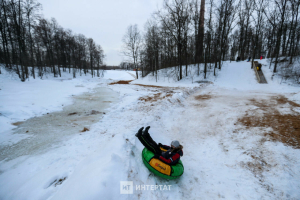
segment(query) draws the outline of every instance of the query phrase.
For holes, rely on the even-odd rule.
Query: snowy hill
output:
[[[204,78],[195,76],[193,81],[187,77],[177,83],[163,75],[169,72],[160,70],[158,82],[151,74],[147,77],[133,81],[128,84],[109,84],[118,80],[133,80],[132,76],[124,71],[108,71],[104,79],[84,77],[70,80],[56,80],[32,80],[24,84],[8,78],[4,74],[0,75],[0,105],[1,121],[8,128],[0,134],[6,134],[0,141],[0,148],[14,150],[20,140],[31,140],[24,128],[27,122],[16,129],[23,131],[23,136],[12,134],[11,123],[31,117],[38,117],[50,111],[54,118],[59,113],[64,112],[62,108],[75,102],[71,95],[86,99],[83,106],[95,100],[88,96],[96,92],[98,87],[106,87],[119,94],[118,98],[110,107],[89,126],[89,132],[80,132],[83,127],[80,122],[73,121],[74,133],[41,151],[34,154],[27,154],[11,160],[0,160],[0,199],[219,199],[300,199],[300,156],[298,140],[291,135],[288,142],[282,136],[285,129],[292,133],[290,128],[295,128],[300,116],[300,88],[284,84],[279,84],[279,80],[271,80],[271,73],[267,66],[262,66],[269,84],[258,84],[253,70],[248,62],[225,62],[217,77],[209,76],[208,80],[214,83],[194,83]],[[165,180],[152,174],[144,165],[141,156],[143,146],[134,135],[141,126],[151,126],[150,133],[157,142],[168,144],[175,139],[182,142],[184,155],[181,159],[185,168],[184,174],[177,180]],[[133,181],[133,194],[120,194],[120,181]],[[283,118],[289,119],[291,123],[282,123],[282,128],[274,126],[274,122],[280,123]],[[168,190],[155,189],[155,185],[170,186]],[[25,101],[16,101],[23,94]],[[45,91],[51,92],[50,97],[44,96]],[[48,88],[59,87],[60,91]],[[59,132],[60,126],[52,129]],[[17,87],[22,87],[22,91],[16,90]],[[32,93],[36,94],[35,98],[31,98]],[[105,98],[97,101],[107,101]],[[69,118],[68,112],[64,118]]]

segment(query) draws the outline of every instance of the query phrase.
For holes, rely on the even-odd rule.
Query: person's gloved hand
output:
[[[159,159],[160,155],[156,154],[152,157],[158,159]]]

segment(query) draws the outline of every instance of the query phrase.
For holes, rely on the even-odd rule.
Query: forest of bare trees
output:
[[[270,62],[274,64],[273,72],[276,73],[279,65],[282,68],[288,68],[296,73],[299,81],[300,75],[300,65],[299,61],[300,49],[299,0],[186,0],[164,0],[162,8],[154,13],[152,17],[146,23],[145,30],[139,50],[139,56],[137,61],[140,68],[148,73],[142,73],[144,75],[152,72],[154,76],[158,69],[176,66],[177,79],[179,80],[188,75],[188,66],[191,64],[198,64],[198,75],[202,72],[205,78],[208,70],[215,75],[217,69],[221,70],[222,66],[222,61],[233,60],[238,56],[243,60],[247,59],[251,57],[252,61],[261,57],[270,58]],[[203,67],[201,71],[199,68],[199,62]],[[283,59],[287,61],[282,63]]]
[[[197,75],[203,74],[205,79],[208,71],[215,75],[217,70],[222,70],[222,61],[233,60],[238,56],[243,60],[249,58],[256,59],[262,56],[269,58],[274,73],[282,70],[297,74],[299,70],[300,40],[300,27],[299,20],[300,0],[164,0],[162,8],[153,13],[152,17],[146,22],[144,34],[140,31],[136,25],[130,25],[123,39],[124,45],[124,54],[131,59],[127,60],[136,68],[143,70],[143,76],[149,73],[157,74],[157,70],[164,68],[176,66],[176,76],[178,80],[188,75],[188,66],[195,63],[198,67]],[[69,71],[75,78],[77,73],[89,73],[93,76],[100,76],[103,72],[103,64],[104,54],[101,46],[96,44],[92,38],[87,38],[81,34],[73,34],[71,30],[67,30],[58,25],[56,19],[47,20],[40,16],[41,5],[34,0],[1,0],[0,9],[0,63],[3,63],[6,69],[18,74],[20,80],[24,81],[30,76],[43,77],[45,73],[51,73],[55,76],[60,76],[62,71]]]
[[[97,45],[92,38],[87,38],[81,34],[73,34],[71,30],[67,30],[61,27],[53,17],[50,21],[40,16],[41,5],[34,0],[1,0],[0,7],[0,43],[0,63],[4,64],[7,70],[17,73],[21,81],[24,81],[31,76],[35,78],[36,75],[42,78],[45,73],[51,73],[56,77],[61,75],[61,71],[67,71],[75,77],[77,73],[89,73],[93,76],[101,76],[103,72],[101,68],[103,64],[104,53],[100,45]]]

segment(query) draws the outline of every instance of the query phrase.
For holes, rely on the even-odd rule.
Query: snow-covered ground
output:
[[[17,75],[9,73],[4,70],[0,76],[0,128],[0,144],[13,144],[26,137],[26,135],[14,135],[12,131],[15,126],[11,123],[22,122],[32,117],[41,116],[44,114],[62,110],[64,106],[72,104],[72,96],[78,95],[90,91],[100,83],[108,81],[115,78],[117,79],[131,80],[132,78],[130,74],[117,71],[108,71],[105,76],[105,80],[96,77],[92,79],[90,75],[80,77],[76,79],[72,79],[72,74],[64,73],[63,72],[62,77],[56,78],[52,76],[48,76],[45,80],[35,79],[32,78],[28,81],[21,83]]]
[[[48,148],[47,152],[31,155],[24,155],[14,159],[0,161],[0,199],[216,199],[220,198],[231,199],[300,199],[300,149],[272,140],[264,134],[272,128],[254,127],[246,127],[238,121],[250,112],[262,112],[254,102],[269,101],[281,95],[300,104],[300,87],[283,84],[278,79],[271,80],[272,73],[266,65],[262,67],[269,84],[262,85],[257,83],[254,72],[248,62],[225,62],[217,77],[210,76],[208,80],[214,83],[194,83],[203,79],[202,77],[184,78],[180,83],[163,76],[169,71],[160,70],[158,81],[150,75],[142,79],[135,80],[128,84],[107,84],[119,80],[132,80],[134,76],[124,71],[107,71],[104,78],[79,77],[71,80],[69,73],[60,79],[32,80],[24,83],[4,73],[0,75],[0,125],[5,128],[0,130],[0,146],[14,145],[28,137],[26,133],[22,135],[13,133],[11,123],[22,121],[48,113],[61,110],[72,103],[72,95],[87,95],[99,87],[106,87],[119,93],[119,101],[112,104],[101,119],[90,126],[90,131],[77,134],[63,141],[55,148]],[[184,175],[176,180],[169,181],[153,175],[144,165],[141,158],[142,145],[134,135],[139,127],[151,125],[150,133],[156,141],[167,144],[176,138],[184,146],[182,159],[185,169]],[[120,181],[133,181],[134,188],[132,195],[120,194]],[[297,109],[286,103],[274,106],[279,112],[296,115]],[[155,190],[149,185],[171,185],[169,190]],[[148,186],[148,190],[136,190],[136,186]]]

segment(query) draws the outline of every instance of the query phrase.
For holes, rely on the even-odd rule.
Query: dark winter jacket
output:
[[[171,151],[171,147],[166,145],[162,145],[160,146],[168,151],[162,152],[162,155],[158,158],[165,163],[170,165],[174,165],[177,164],[180,159],[180,156],[183,156],[183,152],[184,151],[180,150],[176,152],[173,152]]]

